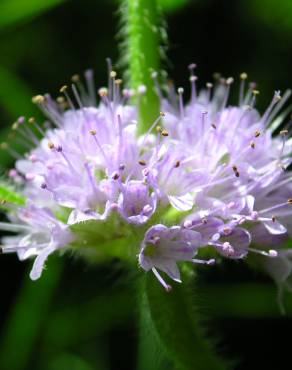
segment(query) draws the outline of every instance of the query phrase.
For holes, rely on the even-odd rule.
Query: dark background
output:
[[[88,266],[82,261],[68,256],[51,258],[41,280],[35,283],[28,280],[30,262],[20,263],[13,254],[0,257],[1,302],[0,309],[0,370],[40,369],[45,370],[132,370],[157,370],[154,365],[141,364],[137,367],[138,331],[135,322],[137,308],[131,283],[139,278],[116,261],[104,266]],[[107,81],[105,58],[110,56],[115,63],[119,59],[116,36],[119,22],[117,1],[103,0],[44,1],[44,9],[29,12],[36,0],[0,0],[0,99],[1,141],[6,139],[8,126],[20,115],[38,115],[30,99],[33,94],[49,92],[56,96],[60,87],[75,73],[80,73],[91,66],[95,71],[97,86],[104,85]],[[229,0],[161,0],[168,27],[169,39],[167,57],[164,67],[178,86],[188,86],[188,63],[198,63],[199,86],[211,80],[213,72],[220,72],[227,77],[232,76],[237,79],[240,72],[247,72],[252,81],[257,81],[260,92],[258,108],[262,111],[271,99],[274,90],[284,90],[292,86],[291,64],[292,60],[292,0]],[[219,340],[218,350],[226,357],[237,361],[237,370],[279,369],[290,369],[290,344],[289,335],[292,328],[291,315],[291,299],[287,298],[287,315],[282,318],[276,304],[276,289],[268,278],[247,268],[243,263],[226,263],[210,270],[202,269],[199,279],[199,293],[204,312],[211,317],[207,325]],[[3,151],[0,158],[1,176],[13,162]],[[232,101],[236,102],[239,87],[235,82]]]

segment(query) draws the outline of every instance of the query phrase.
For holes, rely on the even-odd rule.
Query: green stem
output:
[[[126,0],[126,27],[128,50],[127,60],[129,71],[129,79],[131,88],[136,89],[142,85],[146,86],[146,93],[138,97],[139,113],[139,132],[145,132],[151,125],[158,116],[159,112],[159,100],[154,88],[154,82],[151,76],[151,71],[157,71],[159,68],[160,53],[159,48],[159,18],[156,0]]]
[[[173,289],[167,294],[151,274],[147,274],[146,281],[146,291],[147,303],[151,318],[153,327],[157,336],[168,356],[174,363],[177,369],[186,370],[204,370],[208,369],[217,370],[222,370],[226,368],[222,361],[216,357],[200,326],[197,311],[195,305],[195,297],[191,288],[192,280],[185,275],[183,284],[173,284]]]

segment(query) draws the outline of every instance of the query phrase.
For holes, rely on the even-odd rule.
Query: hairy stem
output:
[[[195,297],[190,285],[193,279],[185,277],[183,285],[174,284],[172,291],[167,294],[152,275],[148,274],[146,278],[146,295],[148,308],[151,318],[153,327],[157,336],[168,356],[173,362],[176,368],[182,370],[204,370],[208,369],[217,370],[222,370],[226,368],[225,364],[215,355],[200,326],[198,314],[195,305]]]
[[[160,30],[158,26],[159,22],[159,18],[156,0],[126,0],[125,13],[125,19],[126,41],[128,52],[127,57],[128,75],[131,88],[136,89],[143,84],[146,88],[146,92],[138,97],[137,101],[139,108],[139,132],[145,132],[150,127],[154,120],[158,117],[159,111],[159,100],[156,92],[154,88],[154,82],[151,76],[151,71],[157,71],[159,67],[160,52],[159,48]]]

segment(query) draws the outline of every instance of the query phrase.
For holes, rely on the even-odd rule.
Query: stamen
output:
[[[153,79],[155,87],[155,89],[160,100],[162,101],[163,99],[163,95],[161,90],[160,85],[158,81],[158,73],[155,71],[154,70],[151,74],[151,78]]]
[[[281,129],[280,134],[282,137],[283,138],[282,145],[279,155],[279,161],[281,161],[281,159],[284,153],[285,145],[287,140],[288,130],[284,129],[286,130],[282,130]]]
[[[179,104],[180,116],[182,120],[184,117],[184,110],[183,97],[182,97],[184,90],[182,87],[179,87],[177,91],[179,95]]]
[[[110,162],[109,161],[105,153],[96,136],[96,130],[90,130],[89,132],[92,137],[93,137],[95,142],[97,146],[101,152],[103,157],[104,157],[105,162],[106,162],[108,166]]]
[[[226,86],[225,92],[222,105],[221,110],[225,109],[229,97],[230,87],[234,80],[232,77],[230,77],[225,80],[227,81],[224,81]]]
[[[0,145],[0,149],[5,150],[15,159],[21,159],[22,157],[22,156],[8,145],[8,143],[4,142],[3,141]]]
[[[97,102],[96,99],[96,95],[94,81],[94,77],[93,70],[87,70],[86,72],[85,70],[85,75],[86,83],[90,99],[90,101],[91,105],[96,106]]]
[[[282,99],[280,93],[280,91],[275,91],[273,98],[270,104],[265,112],[262,117],[261,121],[264,125],[267,124],[268,121],[271,113],[275,105]]]
[[[147,139],[151,133],[154,128],[162,118],[163,116],[164,118],[165,114],[164,112],[160,112],[159,116],[158,117],[154,122],[146,133],[143,140],[141,147],[143,148],[145,144]]]
[[[274,108],[271,113],[268,119],[266,124],[269,125],[274,119],[283,106],[287,101],[289,98],[291,94],[291,90],[286,90],[282,98]],[[283,117],[279,116],[276,121],[280,124],[286,115],[288,113],[284,112],[282,115],[282,116]],[[291,110],[291,107],[290,107],[286,110]]]
[[[260,93],[259,91],[254,89],[253,91],[252,89],[252,99],[250,105],[253,109],[254,107],[256,102],[256,98]]]
[[[139,160],[138,162],[141,166],[145,166],[146,164],[145,160]]]
[[[196,87],[195,81],[196,83],[197,78],[194,74],[194,69],[196,68],[196,64],[193,63],[188,66],[188,67],[190,71],[190,77],[189,79],[191,83],[191,104],[193,104],[196,100],[197,96]]]
[[[241,73],[240,76],[241,81],[240,85],[239,100],[239,105],[241,106],[243,104],[244,92],[245,86],[245,82],[247,78],[248,77],[246,73]]]
[[[113,92],[112,91],[111,76],[110,76],[112,69],[112,63],[110,58],[106,58],[107,65],[108,69],[108,87],[109,99],[112,100],[112,96]]]
[[[158,280],[168,293],[169,292],[170,292],[172,288],[171,286],[167,284],[156,269],[157,268],[153,267],[152,270],[154,274]]]
[[[80,96],[76,87],[74,84],[71,84],[71,87],[75,98],[81,110],[83,107],[83,106]]]
[[[36,121],[36,120],[34,117],[30,117],[28,120],[29,123],[34,125],[38,131],[43,137],[45,136],[45,132],[43,130]]]
[[[191,261],[194,263],[198,264],[202,264],[212,266],[216,264],[216,260],[214,259],[205,260],[197,259],[192,259]]]
[[[98,190],[94,177],[91,172],[89,166],[88,162],[84,163],[85,168],[91,185],[94,192],[95,193],[99,192],[98,191]]]
[[[213,84],[208,82],[207,84],[206,82],[207,92],[208,90],[207,95],[207,104],[209,104],[211,99],[211,92],[213,85]]]
[[[248,250],[257,254],[258,254],[268,257],[274,258],[278,257],[278,253],[277,251],[272,249],[268,251],[269,252],[264,251],[249,247]]]
[[[74,110],[75,110],[75,107],[67,91],[68,87],[67,85],[63,85],[60,89],[59,91],[64,94],[71,109]]]
[[[31,230],[31,227],[26,225],[19,224],[15,224],[11,223],[0,222],[0,230],[4,231],[15,232],[26,232]]]
[[[236,177],[239,177],[240,175],[240,174],[236,166],[234,164],[232,167],[232,171],[233,170]]]
[[[292,199],[288,199],[286,202],[278,204],[268,208],[264,209],[260,211],[259,210],[259,214],[263,214],[274,210],[277,209],[281,208],[288,205],[292,205]]]
[[[74,173],[76,174],[78,173],[75,169],[73,165],[66,155],[63,151],[63,149],[61,145],[58,145],[56,148],[55,146],[51,149],[54,149],[55,148],[57,152],[61,154],[65,161]]]

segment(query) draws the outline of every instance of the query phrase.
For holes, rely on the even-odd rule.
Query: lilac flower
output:
[[[177,262],[182,261],[187,261],[199,263],[213,264],[214,260],[208,260],[206,261],[194,259],[198,249],[202,244],[202,239],[200,233],[175,226],[169,228],[161,224],[159,224],[152,227],[146,232],[139,256],[139,262],[142,268],[147,271],[152,269],[154,273],[163,286],[169,291],[170,286],[166,283],[157,270],[158,269],[162,270],[174,280],[181,283],[179,270],[177,266]]]
[[[22,158],[11,145],[1,144],[16,160],[15,168],[10,170],[9,175],[27,201],[27,207],[8,203],[10,223],[0,223],[0,228],[17,232],[17,236],[3,238],[3,252],[16,251],[21,259],[37,255],[32,277],[37,278],[40,274],[46,257],[55,250],[75,245],[81,254],[87,244],[94,243],[97,252],[102,239],[115,240],[121,237],[129,238],[129,247],[135,239],[137,253],[126,251],[125,255],[132,253],[133,260],[138,252],[141,269],[151,270],[166,289],[170,287],[158,270],[166,273],[172,280],[181,281],[177,262],[213,264],[213,260],[194,259],[205,247],[214,252],[214,256],[240,260],[248,257],[249,253],[256,253],[261,264],[277,280],[284,284],[291,277],[290,256],[283,247],[292,230],[292,176],[287,169],[291,162],[292,141],[289,137],[289,130],[283,127],[285,114],[279,113],[290,95],[289,91],[282,96],[277,90],[270,104],[262,116],[255,108],[258,92],[253,84],[246,90],[246,74],[242,74],[238,106],[228,106],[228,98],[233,79],[218,78],[214,84],[207,83],[206,88],[197,93],[194,65],[190,65],[191,98],[187,105],[183,100],[183,89],[179,87],[177,94],[171,89],[165,95],[157,90],[163,110],[145,134],[141,135],[137,131],[138,109],[129,99],[146,91],[144,85],[135,91],[121,88],[121,81],[112,70],[108,88],[99,89],[100,102],[96,104],[96,99],[91,72],[86,72],[87,89],[83,86],[80,78],[74,77],[71,94],[66,86],[60,88],[63,96],[53,100],[49,94],[32,98],[48,119],[43,125],[30,118],[20,117],[12,128],[21,138],[28,138],[23,144],[28,151]],[[279,279],[276,272],[282,262],[288,267]],[[31,218],[22,217],[27,212],[31,213]],[[272,274],[270,266],[275,266]],[[275,130],[281,133],[274,136]]]
[[[14,223],[8,224],[0,223],[0,228],[19,233],[17,236],[8,236],[3,239],[4,245],[2,248],[2,253],[9,253],[16,252],[20,260],[26,259],[32,256],[36,256],[32,270],[30,274],[31,279],[35,280],[39,278],[41,274],[48,256],[58,249],[68,246],[74,239],[73,235],[70,231],[67,225],[57,220],[50,210],[45,208],[38,208],[33,205],[29,205],[28,207],[19,211],[15,218],[11,220]]]
[[[118,201],[119,211],[122,217],[126,219],[129,223],[140,224],[146,223],[154,213],[156,208],[156,197],[155,193],[149,195],[149,187],[141,181],[130,181],[123,186],[122,186]]]

